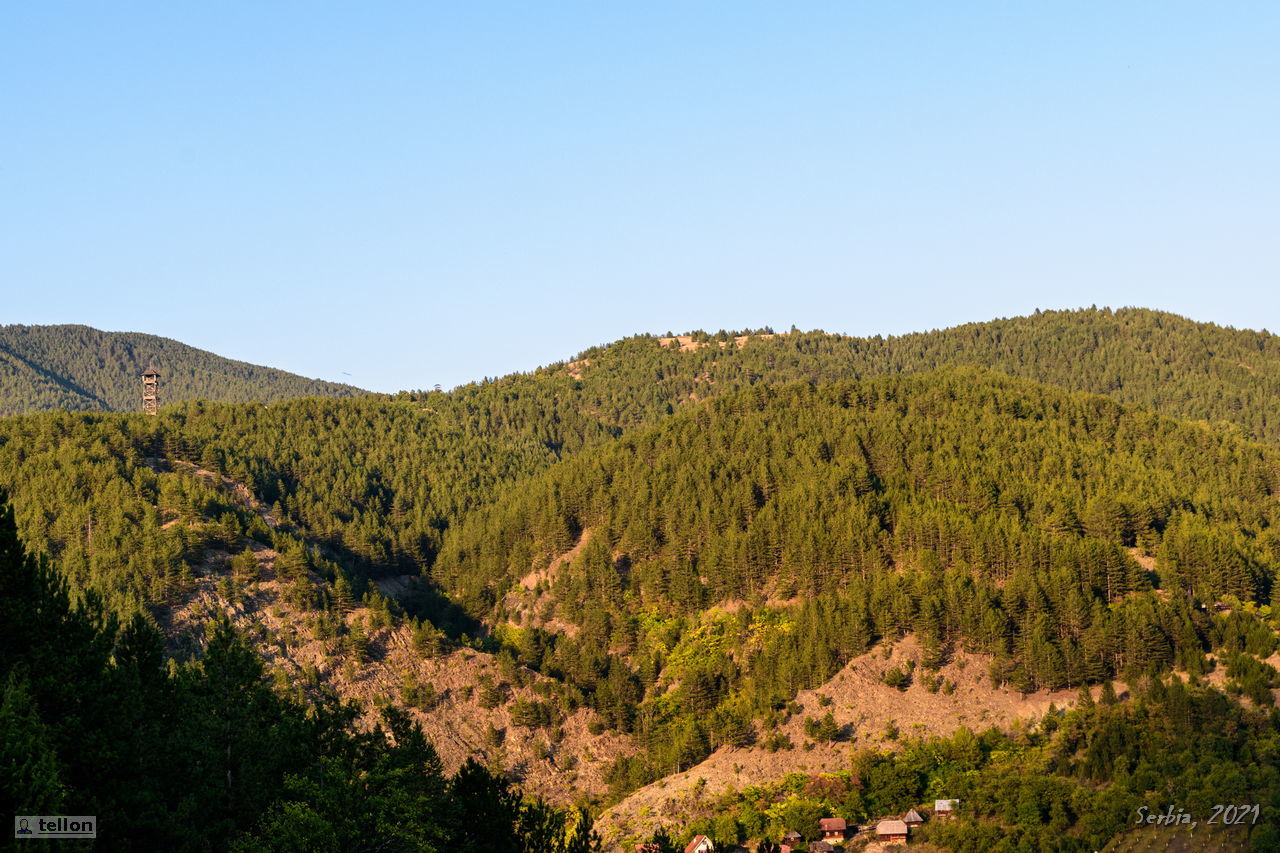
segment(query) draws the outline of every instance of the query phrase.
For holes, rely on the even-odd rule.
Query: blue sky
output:
[[[0,21],[0,323],[75,323],[160,334],[240,359],[381,390],[445,386],[561,360],[589,346],[639,332],[794,325],[855,334],[898,334],[1056,307],[1144,305],[1237,327],[1280,328],[1280,3],[362,3],[49,3],[9,3]]]

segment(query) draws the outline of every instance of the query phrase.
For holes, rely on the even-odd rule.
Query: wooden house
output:
[[[887,819],[879,822],[876,826],[876,833],[877,841],[884,843],[907,842],[909,829],[904,821],[896,819]]]
[[[934,816],[938,818],[949,818],[953,816],[955,808],[959,801],[954,799],[939,799],[935,800],[934,811]]]
[[[836,844],[842,843],[845,839],[847,831],[847,825],[845,820],[841,818],[824,818],[819,821],[819,827],[821,840]]]
[[[785,834],[781,840],[780,845],[781,853],[795,853],[795,851],[802,850],[805,842],[798,832],[791,830]]]
[[[925,822],[925,818],[918,811],[913,808],[908,811],[903,817],[903,821],[910,829],[921,825]]]

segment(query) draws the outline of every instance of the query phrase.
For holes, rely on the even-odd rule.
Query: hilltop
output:
[[[1237,330],[1144,308],[1092,309],[1049,311],[897,336],[854,337],[817,331],[776,334],[771,330],[635,337],[583,351],[570,362],[547,367],[542,373],[559,373],[575,381],[569,390],[603,418],[624,427],[648,421],[673,405],[780,381],[824,382],[888,374],[926,372],[949,366],[987,367],[1011,375],[1072,390],[1103,394],[1120,402],[1136,404],[1179,418],[1230,424],[1257,438],[1280,441],[1280,421],[1269,401],[1280,397],[1280,337],[1265,331]]]
[[[279,370],[229,359],[162,337],[130,332],[106,332],[80,325],[28,326],[0,326],[0,416],[50,409],[136,412],[140,404],[139,375],[150,365],[162,374],[162,404],[197,399],[224,402],[272,402],[302,396],[349,397],[366,393],[352,386],[306,378]]]

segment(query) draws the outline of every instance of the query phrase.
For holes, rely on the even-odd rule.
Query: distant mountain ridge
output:
[[[1068,390],[1104,394],[1120,402],[1137,404],[1173,417],[1233,424],[1258,439],[1280,441],[1280,421],[1271,402],[1280,396],[1280,336],[1264,331],[1230,328],[1144,308],[1052,310],[900,336],[857,337],[813,331],[778,335],[698,332],[673,338],[639,336],[582,351],[571,363],[549,366],[579,381],[576,390],[592,408],[613,414],[613,423],[626,428],[650,421],[670,403],[699,400],[759,384],[792,381],[826,382],[888,374],[925,372],[949,366],[984,367]]]
[[[302,396],[351,397],[367,393],[353,386],[303,377],[280,370],[230,359],[166,338],[133,332],[105,332],[84,325],[0,326],[0,416],[45,410],[137,411],[140,406],[140,372],[151,365],[161,373],[161,404],[183,400],[200,399],[222,402],[273,402]]]

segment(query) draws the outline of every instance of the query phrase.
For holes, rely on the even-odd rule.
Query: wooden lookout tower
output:
[[[158,412],[158,384],[160,375],[153,367],[148,366],[142,374],[142,410],[144,414],[155,416]]]

